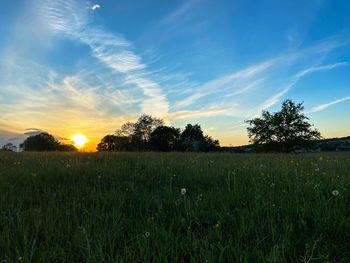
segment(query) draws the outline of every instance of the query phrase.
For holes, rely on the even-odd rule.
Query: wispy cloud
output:
[[[209,82],[205,83],[197,88],[192,95],[181,101],[177,102],[174,106],[174,108],[178,108],[183,107],[190,105],[194,103],[201,98],[202,98],[214,93],[226,91],[230,91],[234,90],[234,93],[239,94],[244,93],[255,85],[252,83],[250,83],[243,88],[235,89],[235,82],[238,82],[240,80],[249,80],[254,77],[259,73],[263,72],[272,66],[275,62],[275,60],[269,60],[264,62],[233,73],[225,76],[220,77]]]
[[[311,113],[318,112],[324,110],[332,105],[343,102],[349,100],[350,100],[350,96],[348,96],[337,100],[324,104],[319,105],[313,108],[309,111],[306,113]]]
[[[350,63],[344,62],[340,62],[342,63],[337,63],[323,66],[315,67],[311,67],[298,73],[296,76],[298,79],[305,75],[313,72],[325,70],[329,70],[337,67],[344,66],[348,65]]]
[[[45,18],[55,31],[59,33],[63,33],[76,39],[86,44],[91,48],[93,56],[110,68],[116,72],[124,74],[125,84],[132,84],[140,88],[146,97],[141,105],[141,111],[145,113],[164,114],[168,113],[169,105],[166,97],[158,83],[145,77],[147,65],[141,62],[142,58],[131,50],[132,44],[120,35],[108,32],[101,28],[97,28],[90,24],[87,15],[82,10],[81,2],[72,0],[57,0],[54,5],[51,1],[43,0],[44,6],[42,9],[45,14]]]
[[[337,67],[344,66],[348,65],[348,63],[334,63],[336,64],[324,65],[326,66],[311,67],[301,71],[293,76],[291,82],[281,91],[269,98],[262,104],[261,109],[267,109],[276,104],[300,79],[301,78],[306,75],[314,72],[333,69]]]
[[[95,4],[91,6],[88,8],[94,11],[98,8],[102,7],[98,4]]]
[[[183,16],[184,16],[193,8],[201,2],[203,1],[201,0],[188,0],[177,9],[163,19],[161,23],[172,23],[182,21],[184,21]]]
[[[164,117],[171,120],[182,119],[192,119],[204,117],[208,117],[217,115],[222,114],[228,110],[233,110],[235,106],[229,106],[231,107],[226,106],[228,107],[218,107],[206,109],[197,110],[189,111],[190,110],[184,111],[179,111],[171,113]]]

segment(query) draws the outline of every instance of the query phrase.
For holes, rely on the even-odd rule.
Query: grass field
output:
[[[155,153],[118,153],[110,154],[88,153],[0,153],[0,262],[90,262],[317,262],[350,262],[350,156],[322,155],[235,154]]]

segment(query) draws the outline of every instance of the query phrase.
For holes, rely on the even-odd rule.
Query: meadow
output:
[[[286,154],[162,153],[0,153],[0,263],[21,262],[90,262],[262,262],[350,262],[350,155],[307,154],[296,155]]]

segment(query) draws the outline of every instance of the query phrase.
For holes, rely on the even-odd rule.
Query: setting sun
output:
[[[72,141],[74,141],[76,147],[83,147],[86,142],[88,142],[88,139],[87,141],[86,137],[79,133],[80,134],[77,134],[72,137]]]

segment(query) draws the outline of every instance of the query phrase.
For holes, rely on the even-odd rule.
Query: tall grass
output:
[[[0,262],[99,262],[328,262],[350,262],[350,156],[296,155],[263,154],[259,155],[167,153],[0,153]],[[181,194],[181,188],[186,188],[186,194]]]

